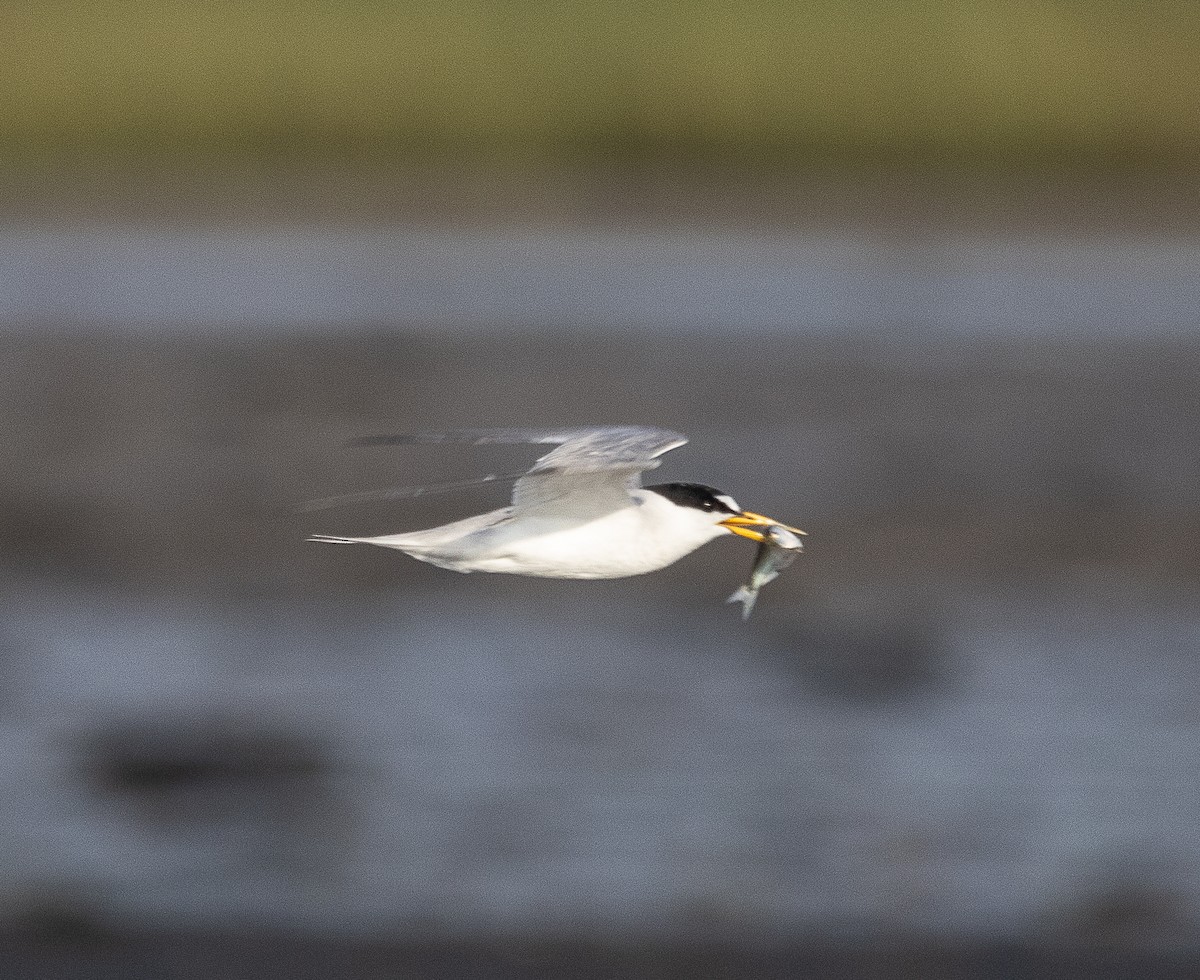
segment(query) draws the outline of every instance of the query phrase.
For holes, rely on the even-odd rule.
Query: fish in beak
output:
[[[806,535],[805,531],[787,525],[780,521],[755,513],[743,510],[741,513],[730,517],[720,522],[720,525],[726,528],[733,533],[757,542],[763,542],[765,529],[774,526],[783,527],[797,535]]]

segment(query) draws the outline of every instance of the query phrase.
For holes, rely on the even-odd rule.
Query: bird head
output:
[[[697,519],[731,533],[759,542],[763,541],[766,531],[772,526],[781,526],[798,535],[805,535],[803,531],[766,516],[742,509],[731,495],[704,484],[677,482],[651,486],[644,488],[658,494],[680,508],[695,512]]]

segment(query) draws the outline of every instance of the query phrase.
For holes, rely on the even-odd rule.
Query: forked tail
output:
[[[347,545],[361,543],[362,539],[319,534],[315,534],[306,538],[306,541],[312,542],[336,544]]]
[[[748,620],[757,598],[758,592],[750,589],[743,585],[736,590],[726,601],[728,603],[741,602],[743,606],[742,613],[743,620]]]

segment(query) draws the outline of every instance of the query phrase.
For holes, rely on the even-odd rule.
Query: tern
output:
[[[306,540],[334,544],[366,544],[399,550],[421,561],[462,573],[482,572],[565,579],[611,579],[650,573],[666,567],[709,542],[731,534],[762,542],[767,529],[779,525],[799,534],[806,533],[740,507],[731,495],[703,484],[679,482],[641,486],[641,474],[660,465],[660,456],[688,442],[682,434],[658,428],[628,426],[566,429],[485,429],[406,433],[358,438],[352,444],[363,446],[430,444],[555,444],[527,472],[506,477],[490,476],[432,487],[370,492],[312,502],[307,509],[315,510],[350,500],[393,499],[507,479],[516,480],[510,506],[424,530],[370,537],[349,537],[315,534]]]

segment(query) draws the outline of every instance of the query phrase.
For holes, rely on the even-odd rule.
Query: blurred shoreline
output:
[[[1056,237],[1195,235],[1200,227],[1200,205],[1192,169],[1107,174],[1064,172],[997,174],[985,170],[906,174],[837,168],[796,173],[760,174],[713,167],[494,168],[337,166],[277,164],[257,167],[160,166],[142,169],[98,163],[85,168],[0,169],[0,226],[47,227],[164,224],[179,228],[233,225],[242,230],[275,225],[376,227],[403,224],[463,230],[511,226],[549,229],[624,228],[746,228],[767,233],[779,230],[861,230],[914,235],[1030,234]]]

